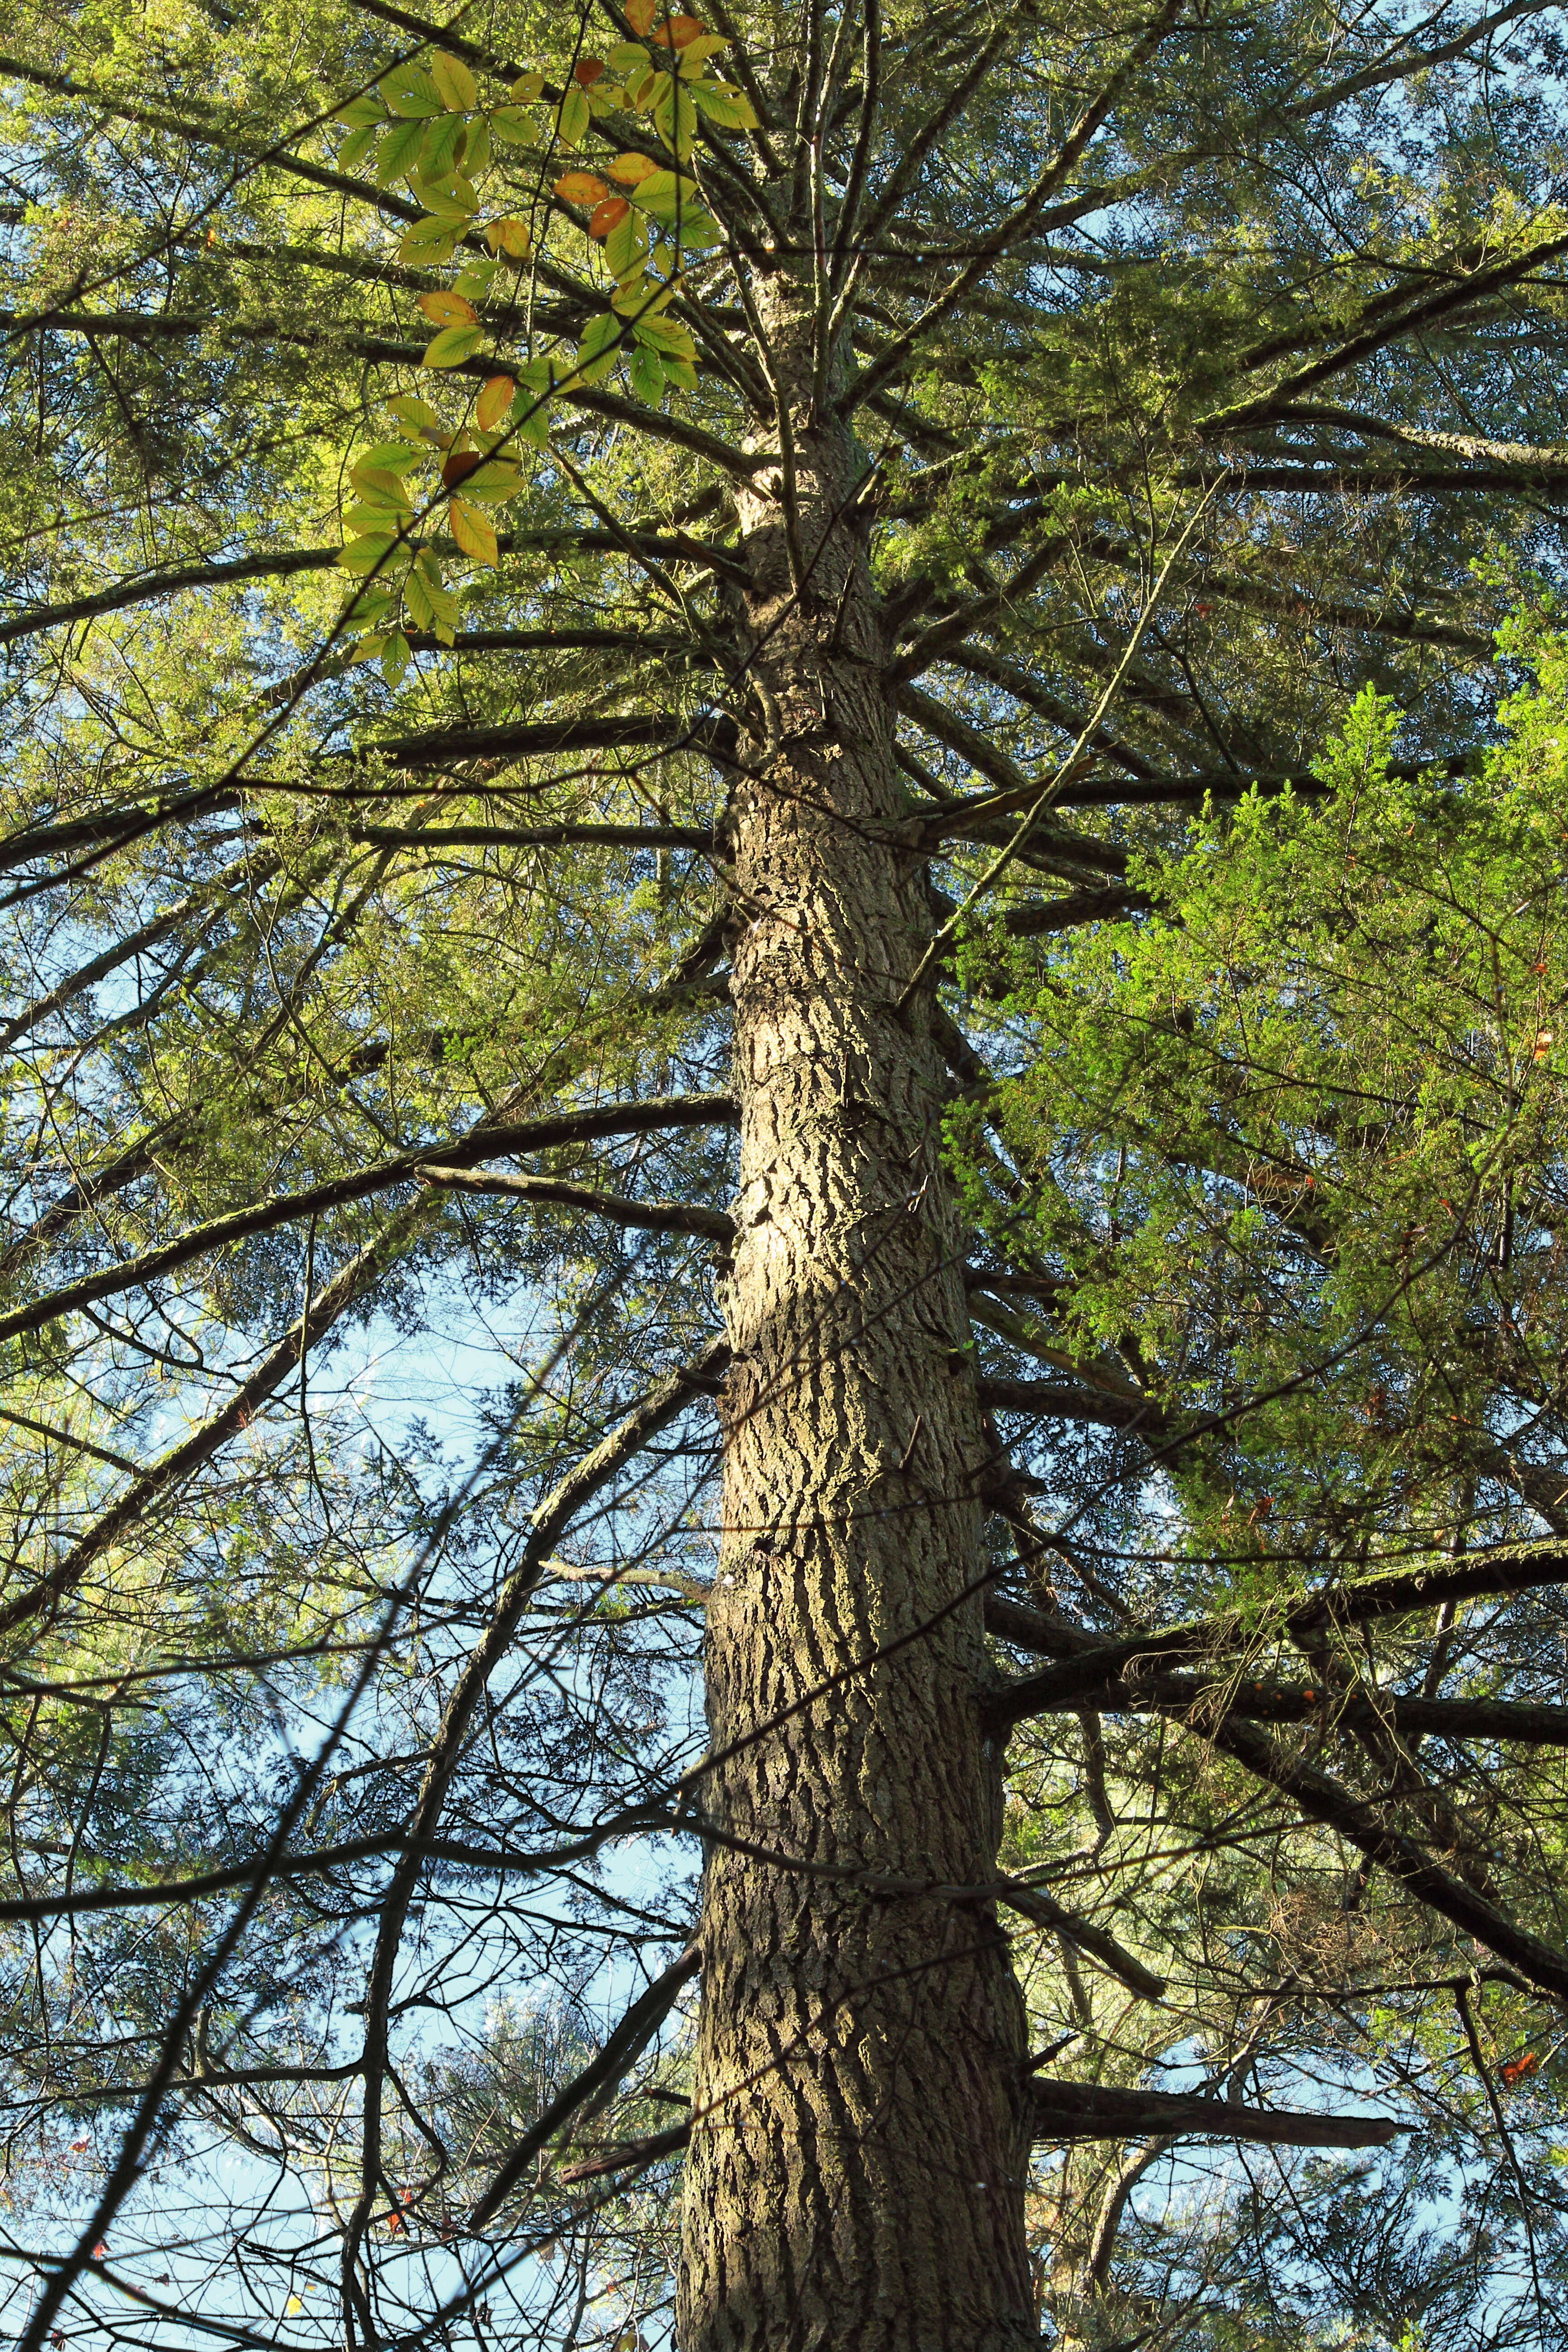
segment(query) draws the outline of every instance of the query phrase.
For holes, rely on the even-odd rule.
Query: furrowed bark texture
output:
[[[941,1071],[921,1001],[897,1007],[931,926],[920,867],[888,838],[900,812],[883,656],[861,526],[846,517],[867,461],[845,428],[811,426],[804,394],[795,411],[803,595],[794,591],[776,481],[765,476],[742,503],[752,584],[742,616],[762,719],[743,751],[734,810],[736,877],[744,920],[732,961],[742,1154],[725,1425],[724,1545],[707,1618],[708,1714],[717,1768],[702,1787],[705,1815],[723,1834],[769,1850],[765,1859],[711,1842],[704,1882],[701,2009],[678,2327],[680,2351],[1003,2352],[1037,2341],[1022,2225],[1027,2127],[1019,2079],[1025,2018],[1006,1946],[989,1906],[889,1899],[789,1866],[789,1860],[970,1887],[993,1875],[1000,1781],[975,1706],[982,1658],[979,1544],[975,1474],[985,1452],[966,1339],[959,1235],[938,1162]],[[782,304],[772,320],[781,371],[805,358]]]

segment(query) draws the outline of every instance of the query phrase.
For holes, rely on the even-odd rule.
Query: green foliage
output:
[[[1030,1034],[1032,1056],[984,1106],[1018,1165],[1038,1180],[1025,1223],[969,1160],[969,1197],[1001,1238],[1025,1241],[1071,1290],[1058,1312],[1058,1346],[1089,1364],[1118,1347],[1136,1354],[1148,1391],[1174,1423],[1245,1412],[1190,1479],[1176,1458],[1190,1549],[1278,1548],[1288,1581],[1298,1544],[1402,1545],[1452,1525],[1455,1469],[1556,1395],[1564,1111],[1561,1054],[1568,968],[1563,924],[1562,650],[1535,636],[1542,685],[1506,708],[1510,739],[1458,777],[1390,768],[1400,716],[1367,688],[1302,795],[1249,796],[1131,869],[1153,911],[1037,955],[1007,941],[1004,919],[965,950],[969,976],[993,991],[1015,969],[1001,1010]]]

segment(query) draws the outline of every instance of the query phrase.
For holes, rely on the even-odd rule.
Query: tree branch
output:
[[[1411,2127],[1393,2120],[1369,2116],[1336,2116],[1250,2108],[1229,2101],[1060,2081],[1027,2084],[1025,2093],[1030,2138],[1039,2141],[1115,2140],[1157,2134],[1169,2138],[1214,2137],[1279,2146],[1357,2147],[1386,2146]],[[651,2139],[624,2143],[590,2162],[574,2166],[556,2177],[573,2182],[648,2163],[683,2149],[692,2129],[689,2120]]]
[[[426,1843],[434,1836],[461,1757],[468,1724],[493,1672],[507,1655],[521,1615],[547,1567],[548,1557],[580,1509],[701,1392],[730,1361],[729,1345],[721,1339],[710,1342],[693,1361],[666,1377],[538,1506],[519,1562],[505,1580],[485,1632],[466,1662],[442,1713],[410,1830],[409,1844],[383,1898],[367,1990],[363,2117],[363,2189],[344,2230],[342,2258],[344,2277],[351,2280],[381,2172],[381,2098],[387,2057],[387,2013],[396,1958]]]
[[[1542,264],[1568,251],[1568,235],[1545,240],[1526,253],[1478,272],[1366,328],[1332,352],[1278,383],[1271,392],[1200,420],[1197,429],[1205,435],[1248,430],[1273,417],[1281,403],[1291,401],[1318,383],[1341,374],[1414,330],[1436,323],[1491,292],[1519,280]],[[1252,363],[1244,354],[1237,364],[1244,371]]]
[[[991,235],[976,242],[971,257],[918,317],[855,377],[841,398],[842,412],[848,415],[898,374],[933,327],[953,309],[993,266],[1037,226],[1051,196],[1079,161],[1133,75],[1152,55],[1178,16],[1183,0],[1165,0],[1163,7],[1089,105],[1083,110],[1053,158],[1037,176],[1029,189]],[[853,289],[853,271],[838,301],[842,312]],[[1011,36],[1012,19],[1003,20]]]
[[[42,1020],[55,1013],[131,960],[158,945],[192,917],[207,914],[209,925],[222,914],[221,896],[241,881],[253,884],[270,879],[277,871],[277,860],[269,853],[250,855],[235,861],[226,872],[140,929],[115,940],[110,946],[26,1005],[0,1028],[0,1053],[7,1050]]]
[[[603,2089],[613,2088],[659,2029],[685,1986],[696,1978],[700,1969],[700,1948],[694,1943],[630,2006],[595,2060],[549,2104],[528,2132],[510,2150],[471,2210],[467,2227],[475,2233],[480,2231],[555,2135]]]
[[[1370,1807],[1313,1764],[1288,1754],[1268,1737],[1228,1713],[1203,1735],[1257,1778],[1289,1796],[1307,1818],[1331,1829],[1397,1879],[1415,1898],[1486,1946],[1542,1990],[1568,2000],[1568,1957],[1510,1919],[1484,1896],[1433,1862],[1414,1839],[1381,1822]],[[1041,1648],[1061,1663],[1050,1670],[1079,1700],[1102,1685],[1079,1678],[1099,1658],[1159,1654],[1149,1646],[1171,1636],[1134,1635],[1121,1643],[1101,1645],[1064,1622],[991,1598],[986,1604],[986,1624],[1006,1641]],[[1308,1628],[1327,1621],[1317,1614],[1330,1598],[1353,1597],[1354,1614],[1335,1609],[1335,1622],[1352,1622],[1430,1606],[1438,1576],[1426,1579],[1379,1578],[1329,1596],[1313,1596],[1284,1615],[1284,1625]],[[1534,1554],[1534,1582],[1568,1580],[1568,1556],[1559,1545],[1494,1547],[1490,1584],[1470,1582],[1465,1592],[1516,1589],[1521,1578],[1512,1573],[1506,1586],[1496,1580],[1523,1554]],[[1241,1634],[1240,1615],[1205,1626],[1210,1642]],[[1489,1556],[1479,1552],[1451,1565],[1451,1574],[1486,1573],[1477,1566]],[[1197,1628],[1173,1628],[1176,1650]],[[1256,1618],[1248,1629],[1254,1635],[1265,1628]]]
[[[1430,1737],[1568,1748],[1568,1706],[1497,1699],[1439,1699],[1338,1689],[1317,1683],[1290,1684],[1231,1677],[1157,1675],[1114,1680],[1094,1687],[1091,1695],[1096,1711],[1107,1714],[1156,1712],[1190,1718],[1198,1727],[1231,1717],[1272,1724],[1321,1723],[1335,1728],[1392,1730],[1407,1744]],[[1027,1677],[986,1694],[986,1720],[1000,1729],[1045,1714],[1076,1713],[1083,1699],[1026,1703],[1025,1691],[1048,1687],[1049,1676]]]
[[[0,645],[56,626],[72,624],[186,590],[222,585],[227,583],[291,575],[310,570],[330,569],[337,564],[342,550],[336,545],[264,553],[233,560],[204,562],[142,575],[105,590],[53,605],[34,607],[0,620]]]
[[[712,828],[658,825],[568,824],[525,828],[481,824],[439,827],[402,827],[371,824],[351,824],[343,828],[348,839],[377,845],[427,848],[599,846],[654,850],[669,848],[712,854],[715,845]]]
[[[736,1228],[730,1215],[695,1204],[666,1202],[645,1202],[542,1177],[485,1171],[472,1172],[429,1165],[420,1171],[420,1181],[431,1185],[471,1194],[508,1196],[573,1208],[621,1224],[655,1231],[691,1234],[707,1237],[727,1245],[733,1242]]]
[[[1119,1429],[1134,1429],[1151,1437],[1168,1435],[1170,1427],[1161,1407],[1153,1400],[1126,1399],[1071,1383],[981,1376],[977,1385],[980,1402],[990,1410],[1020,1411],[1037,1416]]]
[[[0,1635],[56,1605],[79,1581],[92,1563],[127,1532],[157,1496],[189,1475],[245,1426],[282,1381],[298,1370],[303,1357],[389,1264],[413,1233],[418,1209],[396,1215],[321,1293],[222,1409],[158,1458],[103,1516],[76,1541],[53,1569],[16,1597],[0,1602]]]
[[[1337,1583],[1291,1601],[1280,1599],[1245,1612],[1240,1611],[1193,1621],[1103,1643],[1066,1623],[997,1597],[987,1601],[987,1623],[1008,1644],[1064,1661],[1062,1688],[1082,1693],[1119,1677],[1134,1660],[1207,1657],[1273,1634],[1300,1643],[1335,1626],[1363,1625],[1422,1612],[1447,1601],[1499,1596],[1568,1583],[1568,1549],[1553,1538],[1482,1548],[1426,1568],[1388,1571]]]
[[[1028,2087],[1030,2137],[1037,2140],[1130,2138],[1155,2134],[1172,2138],[1195,2137],[1232,2139],[1279,2146],[1357,2147],[1385,2146],[1412,2127],[1391,2119],[1364,2116],[1339,2116],[1255,2109],[1222,2099],[1037,2079]]]
[[[40,1328],[49,1321],[110,1296],[150,1283],[225,1246],[395,1188],[421,1177],[433,1163],[537,1150],[613,1137],[736,1122],[739,1113],[731,1097],[713,1095],[651,1098],[647,1101],[589,1108],[514,1124],[482,1124],[462,1137],[408,1150],[292,1195],[274,1195],[187,1231],[174,1241],[69,1284],[0,1318],[0,1340]]]

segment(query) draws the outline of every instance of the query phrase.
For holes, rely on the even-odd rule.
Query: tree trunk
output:
[[[1038,2342],[1024,2238],[1023,2009],[1005,1939],[988,1905],[881,1896],[849,1873],[969,1888],[991,1876],[998,1832],[999,1761],[983,1744],[974,1700],[983,1666],[977,1483],[984,1451],[967,1337],[957,1223],[938,1160],[942,1080],[921,995],[899,1007],[931,929],[922,870],[895,837],[900,808],[883,641],[854,496],[868,462],[846,426],[811,421],[805,302],[785,291],[769,324],[795,415],[803,593],[793,585],[777,478],[746,495],[741,518],[752,583],[742,621],[759,720],[742,752],[732,820],[740,932],[734,950],[735,1087],[742,1107],[739,1233],[728,1312],[734,1358],[725,1403],[724,1535],[707,1635],[708,1717],[718,1765],[702,1787],[710,1843],[702,1912],[702,1990],[678,2327],[680,2352],[794,2351],[1006,2352]]]

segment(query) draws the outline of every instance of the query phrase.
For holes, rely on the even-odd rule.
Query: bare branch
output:
[[[635,1228],[700,1234],[729,1245],[736,1235],[733,1221],[728,1214],[695,1204],[668,1202],[645,1202],[541,1177],[487,1171],[466,1171],[430,1165],[421,1171],[421,1181],[461,1192],[518,1198],[569,1207]]]
[[[1568,1707],[1502,1699],[1439,1699],[1324,1687],[1321,1683],[1289,1684],[1236,1676],[1188,1677],[1154,1674],[1109,1682],[1092,1691],[1096,1711],[1113,1714],[1153,1711],[1187,1717],[1199,1727],[1231,1717],[1281,1725],[1321,1723],[1329,1728],[1389,1728],[1406,1743],[1432,1738],[1568,1748]],[[1025,1689],[1049,1681],[1049,1675],[1027,1678],[987,1696],[987,1716],[999,1728],[1046,1714],[1078,1712],[1076,1702],[1024,1703]]]
[[[1338,2116],[1250,2108],[1227,2100],[1058,2081],[1034,2081],[1029,2087],[1030,2133],[1036,2140],[1117,2139],[1156,2134],[1173,2138],[1196,2137],[1233,2139],[1279,2146],[1356,2147],[1386,2146],[1410,2127],[1392,2119],[1362,2116]]]
[[[1073,2083],[1031,2082],[1026,2090],[1029,2137],[1037,2141],[1118,2140],[1157,2133],[1167,2138],[1212,2137],[1277,2146],[1355,2147],[1387,2146],[1411,2127],[1384,2117],[1262,2110],[1216,2099]],[[556,2176],[563,2181],[577,2181],[649,2163],[684,2148],[692,2128],[688,2121],[652,2139],[626,2143],[588,2163],[574,2166]]]

